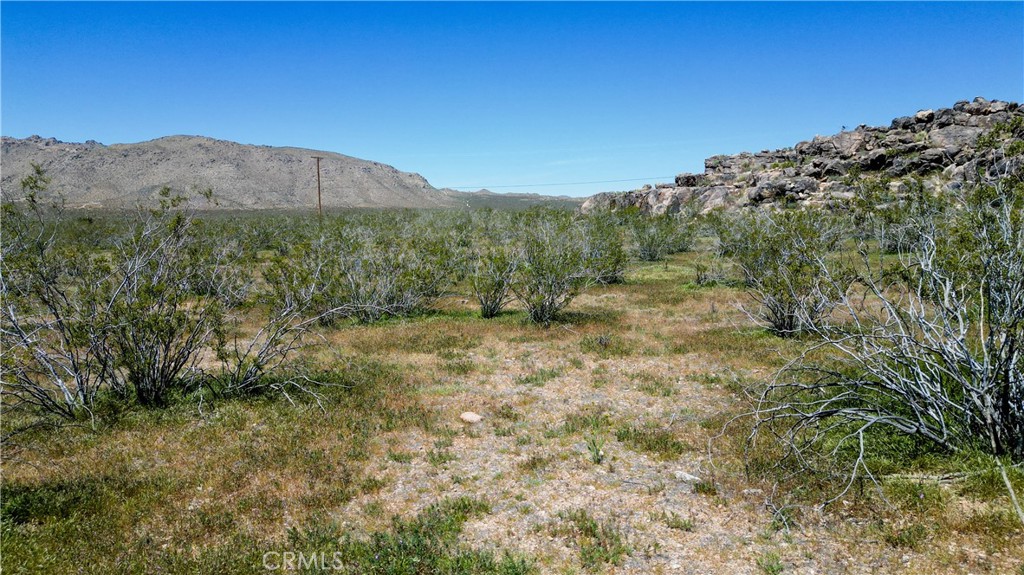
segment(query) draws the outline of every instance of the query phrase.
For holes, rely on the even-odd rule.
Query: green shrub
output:
[[[799,467],[814,461],[832,475],[841,469],[844,493],[862,477],[875,477],[869,467],[888,433],[947,452],[985,452],[990,456],[1022,522],[1024,512],[1014,500],[1013,478],[1006,464],[1024,461],[1024,375],[1022,355],[1024,326],[1024,184],[1014,179],[966,187],[946,208],[944,216],[922,227],[923,240],[918,248],[902,255],[895,267],[874,261],[863,244],[859,249],[863,257],[853,289],[825,293],[825,301],[837,312],[806,327],[833,359],[801,357],[767,386],[759,401],[757,429],[771,428],[771,441],[781,441],[790,450],[786,458]],[[846,272],[820,266],[823,282],[837,285]]]
[[[548,211],[527,213],[520,222],[519,233],[522,241],[523,261],[511,290],[526,308],[532,322],[547,325],[584,289],[596,281],[593,269],[594,255],[587,252],[587,245],[579,222],[570,215]]]
[[[512,284],[522,262],[522,254],[519,248],[511,243],[514,239],[508,236],[491,239],[481,238],[482,245],[476,248],[470,266],[470,281],[474,294],[480,305],[481,318],[495,318],[512,298]]]
[[[214,335],[223,328],[224,293],[220,288],[231,283],[225,256],[210,243],[199,241],[194,214],[177,208],[185,199],[164,188],[160,193],[160,207],[143,213],[112,243],[109,252],[97,253],[60,241],[64,219],[60,208],[49,212],[33,199],[49,184],[44,172],[39,168],[22,182],[31,216],[5,206],[6,239],[2,266],[5,328],[2,332],[6,372],[4,392],[49,413],[71,418],[90,408],[100,387],[106,387],[145,406],[166,406],[169,392],[189,388],[200,352],[214,341]]]
[[[600,522],[594,518],[584,508],[560,513],[561,523],[552,527],[552,531],[555,535],[569,537],[575,542],[579,549],[581,562],[586,570],[597,570],[605,564],[619,565],[632,551],[620,529],[613,523],[609,521]]]
[[[719,248],[722,254],[734,260],[742,270],[746,284],[759,307],[751,316],[778,336],[794,336],[827,312],[830,303],[839,292],[844,292],[852,278],[840,273],[833,274],[825,281],[827,253],[836,248],[843,236],[843,228],[836,219],[812,211],[790,211],[770,212],[758,211],[719,217],[715,224],[719,237]]]
[[[676,459],[682,454],[692,449],[689,445],[677,439],[670,430],[648,426],[628,425],[620,428],[616,431],[616,439],[635,450],[654,454],[663,459]]]
[[[637,214],[627,219],[627,224],[633,252],[636,258],[642,261],[661,261],[667,255],[691,249],[695,234],[694,227],[682,221],[678,216],[671,214],[648,216]]]
[[[465,496],[435,503],[410,520],[394,518],[389,530],[375,532],[364,538],[358,538],[342,532],[338,525],[320,519],[312,521],[301,529],[292,528],[289,532],[289,544],[291,548],[309,555],[321,552],[328,558],[338,557],[347,572],[372,574],[423,573],[522,575],[536,573],[536,567],[526,558],[506,553],[500,556],[489,550],[477,550],[458,543],[458,536],[467,520],[490,511],[489,504]]]
[[[621,231],[614,216],[609,213],[597,213],[585,217],[580,224],[582,228],[583,257],[587,262],[586,266],[594,281],[601,284],[611,284],[620,283],[624,280],[628,258]]]

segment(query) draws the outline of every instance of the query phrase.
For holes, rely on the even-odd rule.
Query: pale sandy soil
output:
[[[474,366],[471,374],[447,374],[430,355],[392,352],[389,358],[431,373],[432,383],[422,390],[424,400],[438,412],[448,431],[440,436],[420,431],[399,433],[387,439],[388,449],[413,455],[411,462],[397,462],[380,453],[367,472],[390,480],[381,492],[361,497],[336,512],[348,529],[361,530],[382,524],[380,517],[407,515],[445,497],[467,495],[491,501],[492,513],[467,523],[463,539],[471,545],[515,550],[538,559],[542,573],[582,572],[576,542],[553,532],[560,513],[583,508],[600,521],[609,521],[619,529],[633,552],[618,565],[604,565],[608,573],[766,573],[759,563],[776,553],[786,573],[1014,573],[1023,558],[1006,549],[994,551],[968,538],[937,539],[912,549],[891,547],[860,518],[844,517],[841,506],[823,515],[809,514],[790,531],[773,529],[764,485],[747,484],[735,464],[716,468],[708,453],[708,440],[718,429],[704,429],[699,423],[739,407],[738,396],[725,389],[722,381],[735,376],[750,379],[768,376],[774,368],[759,362],[757,354],[719,357],[705,351],[669,354],[665,347],[710,330],[751,329],[746,317],[736,309],[737,292],[722,290],[702,293],[674,305],[651,306],[633,294],[637,286],[602,288],[579,299],[574,308],[599,315],[602,309],[622,310],[613,327],[584,323],[551,327],[548,333],[517,327],[483,334],[479,344],[459,356]],[[627,423],[647,424],[670,431],[690,447],[680,456],[667,458],[635,450],[615,439],[615,429]],[[579,413],[604,413],[609,423],[597,434],[604,439],[605,462],[593,464],[586,442],[591,431],[559,432],[568,418]],[[625,355],[604,358],[581,350],[583,338],[605,332],[615,333],[634,349]],[[694,478],[717,479],[718,494],[695,493]],[[536,386],[521,379],[542,369],[554,369],[558,374]],[[667,383],[672,393],[666,396],[641,389],[644,379]],[[691,531],[668,527],[666,515],[692,520]],[[484,421],[469,426],[458,419],[464,410],[480,413]],[[430,452],[447,452],[453,460],[437,464],[428,460]]]

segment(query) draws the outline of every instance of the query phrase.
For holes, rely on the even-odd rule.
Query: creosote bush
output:
[[[645,216],[639,213],[631,213],[626,218],[626,223],[634,255],[638,260],[651,262],[663,260],[667,255],[689,250],[692,246],[695,235],[695,227],[689,222],[685,221],[683,217],[675,214],[667,214]]]
[[[473,293],[480,305],[481,318],[495,318],[513,298],[512,284],[520,270],[523,258],[522,252],[516,241],[513,229],[506,223],[493,228],[481,230],[475,246],[471,250],[469,262],[469,280]]]
[[[881,251],[887,254],[897,254],[917,249],[923,240],[923,231],[942,216],[948,206],[948,202],[926,190],[923,181],[918,178],[908,178],[896,182],[883,178],[867,178],[857,182],[857,194],[851,201],[851,213],[855,227],[861,235],[861,239],[875,239]]]
[[[63,214],[59,205],[51,211],[36,200],[49,181],[39,168],[21,183],[29,204],[27,214],[6,205],[7,236],[4,249],[2,290],[4,299],[2,336],[5,353],[5,394],[54,414],[72,418],[90,409],[100,388],[106,386],[118,395],[146,406],[164,406],[171,390],[187,388],[199,354],[222,326],[223,302],[216,295],[207,295],[211,288],[224,281],[223,260],[195,239],[193,215],[174,209],[184,200],[164,188],[158,209],[140,213],[127,232],[103,254],[61,243],[59,235]]]
[[[314,339],[317,331],[345,319],[366,323],[425,312],[467,278],[484,317],[494,317],[513,298],[520,299],[532,320],[546,325],[587,285],[621,280],[626,263],[621,231],[611,218],[584,218],[559,210],[534,210],[517,214],[486,212],[471,214],[396,212],[363,212],[311,222],[260,219],[260,225],[214,217],[200,219],[185,198],[164,189],[157,210],[138,209],[124,227],[96,225],[92,218],[71,219],[60,205],[45,205],[50,180],[40,167],[22,181],[24,203],[5,203],[2,272],[3,395],[6,401],[70,420],[91,415],[98,396],[106,392],[120,402],[158,408],[202,388],[229,395],[295,390],[316,395],[314,382],[288,365],[293,353]]]
[[[588,262],[589,272],[597,284],[614,284],[621,283],[624,279],[628,262],[628,256],[624,243],[622,231],[615,218],[609,213],[600,212],[581,219],[579,223],[582,227],[583,258]]]
[[[812,259],[819,300],[801,301],[794,309],[801,325],[832,356],[829,361],[800,358],[762,393],[755,432],[772,430],[768,435],[788,446],[788,457],[803,465],[814,460],[816,452],[848,460],[846,492],[858,477],[874,477],[867,463],[874,435],[889,432],[906,435],[944,452],[984,451],[994,458],[1022,523],[1024,518],[1003,462],[1024,462],[1024,187],[1018,179],[1005,179],[997,183],[969,187],[948,206],[945,217],[921,223],[921,239],[914,248],[901,252],[895,270],[862,242],[859,274],[851,289],[829,289],[835,285],[846,286],[846,273],[820,255]],[[834,313],[821,314],[822,306]]]
[[[522,244],[522,262],[519,273],[511,288],[516,297],[526,308],[531,321],[546,325],[585,288],[596,281],[594,270],[599,255],[588,251],[588,244],[585,230],[571,214],[539,211],[524,214],[519,223],[520,240]]]
[[[446,292],[461,277],[465,250],[455,230],[439,230],[422,223],[407,221],[403,218],[381,216],[352,224],[347,221],[328,228],[312,241],[299,249],[297,256],[307,262],[306,266],[323,271],[317,278],[316,299],[323,318],[352,317],[364,324],[386,317],[406,316],[425,309]]]
[[[759,308],[749,315],[776,335],[785,337],[797,335],[819,316],[827,312],[836,292],[843,292],[849,281],[848,274],[836,268],[827,281],[823,281],[819,260],[837,247],[844,234],[844,227],[839,219],[818,212],[785,210],[776,212],[758,211],[718,216],[712,223],[719,236],[719,249],[721,254],[733,260],[740,268],[749,291]]]

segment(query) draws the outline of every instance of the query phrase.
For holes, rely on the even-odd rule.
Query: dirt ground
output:
[[[714,441],[725,422],[745,409],[743,390],[772,375],[805,344],[766,335],[740,308],[751,304],[740,288],[693,286],[692,256],[683,254],[663,263],[638,266],[624,284],[594,287],[573,301],[562,321],[547,328],[527,324],[515,308],[492,320],[480,320],[471,301],[459,296],[445,300],[437,314],[367,326],[344,325],[324,330],[322,340],[305,352],[321,364],[355,356],[394,366],[406,399],[385,397],[379,403],[398,425],[383,417],[362,422],[359,410],[334,408],[297,410],[284,401],[236,402],[212,406],[190,405],[170,415],[130,415],[99,434],[83,431],[62,441],[39,440],[4,464],[5,481],[26,485],[102,485],[115,484],[117,496],[96,511],[112,529],[90,541],[75,541],[80,554],[122,551],[133,544],[199,555],[205,546],[229,545],[236,534],[278,541],[315,515],[356,536],[387,529],[392,516],[408,517],[443,499],[464,495],[489,502],[490,512],[470,519],[459,539],[470,547],[517,552],[535,561],[540,573],[820,574],[859,573],[1020,573],[1024,562],[1024,533],[1018,528],[993,521],[1005,502],[970,497],[945,484],[927,488],[943,504],[923,509],[841,500],[819,513],[809,500],[793,524],[779,519],[775,506],[784,499],[771,483],[747,478],[743,468],[740,427]],[[18,554],[48,557],[71,543],[52,525],[46,537],[22,525]],[[60,529],[94,529],[80,519]],[[460,414],[479,413],[481,422],[464,423]],[[588,537],[579,534],[586,520],[596,528]],[[353,443],[354,432],[365,433],[365,442]]]

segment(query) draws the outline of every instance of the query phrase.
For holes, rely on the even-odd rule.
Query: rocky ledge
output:
[[[928,189],[937,192],[953,189],[975,179],[1011,173],[1024,174],[1024,107],[1016,103],[976,98],[972,102],[962,101],[947,109],[918,111],[915,115],[894,119],[889,127],[862,126],[835,135],[815,138],[781,150],[714,156],[706,159],[704,174],[679,174],[672,183],[662,183],[627,192],[602,193],[589,198],[580,209],[585,212],[633,207],[650,214],[673,213],[690,204],[702,213],[713,209],[774,205],[828,206],[840,204],[853,197],[862,178],[876,177],[897,188],[908,177],[918,177]]]

